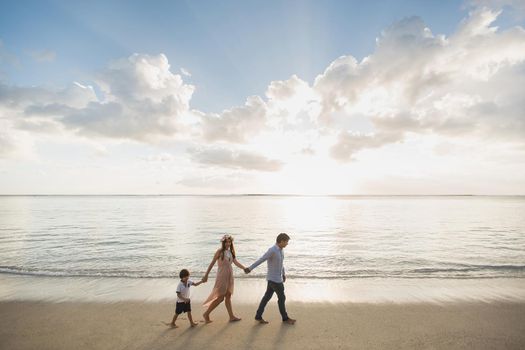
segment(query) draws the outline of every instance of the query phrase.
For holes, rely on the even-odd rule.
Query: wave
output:
[[[525,265],[461,265],[461,267],[446,268],[432,267],[425,267],[413,269],[385,270],[368,270],[324,271],[299,271],[295,274],[289,273],[288,278],[307,279],[342,279],[365,278],[398,278],[402,279],[425,278],[439,278],[462,279],[469,278],[473,279],[486,278],[525,278]],[[65,269],[42,269],[14,266],[0,266],[0,274],[42,277],[66,277],[89,278],[121,278],[144,279],[167,278],[178,278],[178,273],[173,273],[145,271],[138,271],[111,269],[102,270],[98,269],[81,269],[77,270]],[[236,276],[236,278],[260,278],[265,276],[265,269],[253,274]],[[202,276],[205,271],[195,271],[193,275]]]
[[[55,269],[37,269],[12,266],[0,266],[0,274],[5,274],[29,276],[54,277],[92,277],[115,278],[171,278],[178,277],[178,274],[154,273],[142,271],[106,270],[97,270],[91,269],[77,270]]]
[[[454,268],[420,268],[411,270],[411,272],[418,273],[426,273],[430,274],[435,273],[464,273],[471,272],[494,271],[500,271],[525,272],[525,265],[462,265],[462,267]]]

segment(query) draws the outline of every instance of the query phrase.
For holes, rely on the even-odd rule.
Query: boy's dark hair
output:
[[[182,269],[179,274],[179,275],[181,279],[185,277],[189,276],[189,271],[186,269]]]
[[[281,233],[277,236],[276,241],[278,243],[280,243],[282,241],[289,241],[290,239],[290,237],[285,233]]]

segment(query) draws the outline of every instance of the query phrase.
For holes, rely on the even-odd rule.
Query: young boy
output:
[[[178,316],[182,313],[187,312],[191,327],[198,325],[193,321],[191,313],[190,292],[190,287],[200,285],[204,281],[194,282],[189,280],[190,272],[186,269],[182,269],[179,274],[181,281],[178,285],[176,290],[177,298],[175,314],[170,325],[173,329],[178,327],[175,323]]]

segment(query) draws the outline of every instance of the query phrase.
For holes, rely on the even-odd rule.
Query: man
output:
[[[258,321],[263,324],[267,324],[269,322],[262,318],[265,307],[270,299],[272,298],[274,292],[277,293],[279,310],[282,317],[282,321],[293,325],[296,321],[296,320],[289,318],[287,314],[285,304],[284,283],[286,279],[285,271],[283,263],[284,257],[283,250],[288,244],[290,237],[285,233],[280,233],[276,239],[276,244],[268,249],[266,253],[252,265],[244,270],[246,274],[249,273],[263,262],[267,260],[267,265],[268,269],[267,274],[267,279],[268,283],[266,292],[260,302],[255,318]]]

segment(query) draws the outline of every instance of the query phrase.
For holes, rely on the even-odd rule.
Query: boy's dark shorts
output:
[[[176,304],[176,308],[175,312],[176,314],[180,314],[188,312],[191,312],[191,303],[177,302]]]

